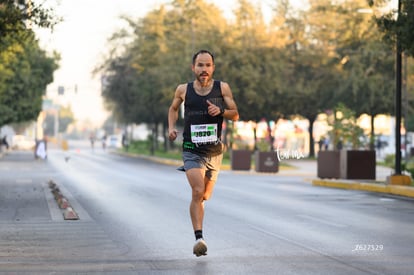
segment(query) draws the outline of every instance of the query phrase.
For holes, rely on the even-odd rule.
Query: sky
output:
[[[65,106],[70,105],[77,120],[82,121],[88,120],[96,125],[101,125],[108,115],[103,106],[99,76],[93,76],[92,71],[103,59],[106,49],[107,39],[114,32],[122,27],[122,22],[119,18],[120,15],[127,15],[135,18],[144,17],[146,13],[162,4],[171,2],[171,0],[44,0],[45,5],[53,7],[57,15],[62,16],[64,21],[55,26],[53,33],[49,30],[35,30],[39,39],[40,46],[48,52],[57,51],[61,56],[60,66],[54,75],[54,82],[47,86],[47,96],[52,99],[58,104]],[[226,16],[230,16],[238,0],[209,0],[220,8]],[[251,0],[252,3],[261,3],[265,17],[271,13],[270,5],[273,1],[267,0]],[[64,96],[58,96],[58,86],[63,86],[65,90]],[[302,0],[291,0],[297,2]]]

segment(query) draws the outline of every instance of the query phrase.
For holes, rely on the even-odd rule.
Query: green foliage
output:
[[[332,138],[334,146],[338,145],[339,142],[343,146],[347,146],[349,143],[352,147],[352,149],[360,149],[364,145],[361,140],[364,135],[363,129],[358,126],[356,121],[355,112],[350,109],[341,103],[334,109],[334,119],[330,121],[330,125],[332,128],[329,133]]]
[[[404,172],[404,170],[410,173],[412,179],[413,177],[414,179],[414,157],[410,156],[412,157],[406,161],[406,162],[402,164],[402,169]]]
[[[393,168],[395,164],[395,154],[389,154],[385,156],[384,161],[385,166]]]
[[[44,28],[51,28],[61,21],[61,18],[55,16],[52,9],[46,8],[41,4],[37,4],[35,0],[29,1],[0,0],[0,37],[4,37],[10,34],[26,29],[25,22],[29,25],[35,25]]]
[[[51,27],[57,22],[51,14],[51,11],[43,8],[33,3],[30,7],[25,1],[19,1],[17,6],[16,1],[6,0],[0,0],[0,125],[11,123],[28,121],[36,119],[41,109],[42,99],[47,84],[53,81],[53,73],[57,68],[57,64],[58,56],[49,57],[39,46],[33,32],[30,28],[30,24],[42,27]]]
[[[401,163],[401,171],[405,171],[409,173],[412,179],[413,177],[414,179],[414,158],[412,155],[411,157]],[[388,167],[393,168],[395,167],[395,154],[390,154],[386,156],[384,160],[384,165]]]
[[[379,28],[383,33],[383,37],[385,41],[391,45],[395,46],[397,42],[397,36],[401,45],[402,51],[411,56],[414,56],[414,31],[413,33],[414,25],[414,4],[413,0],[398,0],[401,6],[400,12],[397,17],[394,13],[399,12],[394,10],[375,19]]]
[[[265,139],[259,139],[257,143],[256,142],[257,151],[264,152],[269,152],[270,150],[269,146],[269,142]]]
[[[149,140],[141,141],[131,141],[129,144],[128,148],[128,152],[131,153],[145,155],[150,155],[151,151],[152,142],[148,139]],[[161,152],[156,152],[155,151],[156,155],[161,154]],[[174,154],[170,154],[170,156],[172,155]],[[178,153],[177,156],[179,155]]]
[[[369,7],[365,0],[338,1],[326,0],[310,1],[310,10],[294,11],[286,0],[275,1],[273,18],[269,22],[265,22],[259,8],[246,0],[239,0],[233,11],[234,19],[226,20],[218,8],[204,0],[176,0],[167,6],[162,5],[150,12],[143,19],[123,18],[129,23],[129,28],[112,36],[113,50],[98,70],[105,75],[108,83],[103,92],[108,108],[113,111],[118,120],[128,123],[166,123],[167,111],[177,85],[194,79],[190,67],[192,54],[202,48],[210,49],[215,55],[216,69],[215,78],[228,82],[232,89],[242,120],[276,120],[281,117],[300,115],[307,118],[311,124],[319,113],[335,108],[339,101],[352,108],[354,118],[364,113],[374,116],[381,113],[393,113],[394,71],[394,56],[390,47],[382,42],[380,33],[369,15],[357,13],[357,9]],[[359,129],[344,129],[343,137],[356,146],[355,135],[359,135]],[[313,151],[312,128],[310,129],[311,156]]]
[[[22,33],[19,42],[5,38],[2,40],[9,46],[0,51],[0,64],[2,64],[1,70],[6,73],[1,77],[0,92],[0,125],[16,122],[22,122],[36,119],[42,107],[42,97],[45,91],[47,84],[51,83],[53,79],[53,72],[57,69],[56,58],[48,57],[44,51],[40,49],[34,37],[33,33]]]
[[[220,28],[221,24],[225,22],[222,17],[210,16],[219,12],[217,8],[203,1],[190,1],[186,5],[181,1],[172,1],[173,9],[168,11],[162,6],[151,12],[145,17],[137,22],[130,18],[126,18],[131,30],[129,36],[133,42],[126,46],[124,51],[115,56],[108,59],[102,67],[109,84],[104,88],[103,95],[108,102],[108,106],[114,111],[119,120],[128,123],[159,123],[165,120],[168,107],[173,96],[174,89],[179,83],[189,80],[191,59],[192,55],[196,48],[205,47],[212,41],[216,42],[212,51],[219,54],[221,47],[220,41],[224,40],[223,32]],[[126,37],[114,35],[112,41],[118,48],[116,41]],[[182,13],[190,16],[183,17]]]

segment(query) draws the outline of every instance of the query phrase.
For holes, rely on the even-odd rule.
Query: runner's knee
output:
[[[193,187],[192,192],[192,194],[193,200],[200,201],[203,199],[204,194],[205,190],[203,188],[199,187]]]

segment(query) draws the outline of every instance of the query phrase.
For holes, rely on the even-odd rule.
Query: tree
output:
[[[58,57],[56,54],[52,57],[47,56],[45,52],[40,49],[33,32],[30,28],[30,23],[42,27],[51,27],[60,20],[52,15],[50,10],[42,8],[42,6],[34,4],[24,1],[0,0],[0,125],[15,122],[21,122],[36,119],[41,108],[42,98],[47,84],[52,81],[53,71],[57,69],[57,63]]]
[[[19,43],[4,38],[3,41],[7,46],[4,51],[0,51],[0,64],[2,64],[0,71],[2,71],[0,85],[0,125],[16,122],[22,122],[36,119],[42,107],[42,100],[47,84],[51,83],[53,79],[53,73],[57,68],[56,61],[59,57],[48,57],[44,51],[40,49],[32,33],[19,34],[21,39]],[[14,35],[18,36],[19,32]]]
[[[288,104],[285,105],[290,109],[285,109],[285,115],[294,116],[304,116],[309,122],[309,156],[315,156],[313,130],[313,125],[319,113],[334,106],[335,100],[339,94],[338,87],[340,83],[339,72],[336,65],[337,56],[336,52],[341,42],[338,29],[343,24],[343,18],[337,10],[337,7],[329,0],[321,0],[319,1],[311,1],[309,10],[299,13],[299,18],[291,18],[290,32],[291,41],[286,49],[289,60],[288,64],[292,66],[291,71],[288,75],[286,88],[287,100]]]
[[[276,120],[281,117],[298,116],[306,117],[310,123],[310,155],[314,154],[313,143],[313,122],[319,113],[332,109],[340,102],[352,107],[357,114],[366,113],[387,112],[390,93],[388,78],[393,72],[391,60],[386,54],[387,50],[379,40],[378,32],[373,29],[368,17],[357,13],[357,9],[367,7],[365,0],[356,0],[341,2],[326,0],[310,0],[310,9],[305,11],[293,11],[286,0],[277,0],[273,20],[267,25],[258,7],[245,0],[239,0],[234,13],[234,20],[225,20],[219,10],[213,5],[201,0],[175,0],[170,4],[155,9],[139,20],[127,19],[130,27],[128,32],[120,32],[113,35],[116,41],[112,55],[105,60],[102,69],[106,82],[103,94],[118,120],[127,123],[151,123],[157,131],[159,125],[166,125],[166,113],[177,84],[194,80],[190,69],[192,53],[201,48],[210,49],[216,56],[216,67],[215,78],[228,82],[238,104],[241,120],[267,121]]]
[[[35,1],[13,0],[0,0],[0,40],[14,33],[18,32],[22,30],[27,30],[31,25],[35,25],[42,28],[52,28],[61,21],[61,18],[57,17],[50,8],[45,8],[42,4],[38,5]]]
[[[391,114],[393,110],[393,94],[394,90],[393,81],[395,73],[394,64],[394,60],[391,48],[382,42],[380,33],[375,26],[375,22],[370,15],[354,12],[364,8],[363,3],[357,3],[343,8],[343,14],[346,19],[344,25],[349,32],[344,38],[341,46],[337,51],[340,58],[338,65],[341,75],[340,95],[338,101],[352,107],[358,116],[365,113],[371,116],[370,147],[373,151],[375,138],[374,119],[379,114]]]
[[[150,12],[142,19],[137,22],[131,19],[127,19],[131,30],[128,35],[130,42],[125,46],[125,50],[117,55],[108,58],[102,68],[108,83],[104,90],[103,95],[109,102],[108,106],[112,108],[119,119],[126,123],[137,123],[144,122],[153,125],[154,131],[158,131],[159,125],[166,125],[166,114],[175,89],[178,83],[192,80],[193,76],[190,69],[192,55],[198,48],[207,48],[217,54],[223,49],[222,44],[225,39],[223,25],[225,21],[216,7],[203,1],[177,1],[171,3],[172,9],[168,10],[163,6]],[[124,36],[113,35],[124,40]],[[164,136],[167,130],[163,130]]]
[[[230,27],[231,46],[227,46],[225,58],[224,62],[221,67],[226,74],[226,80],[230,83],[237,102],[241,120],[251,120],[257,122],[265,119],[268,124],[272,120],[278,120],[281,115],[281,110],[284,103],[281,93],[281,87],[283,82],[285,58],[281,49],[272,46],[272,41],[268,40],[269,34],[259,9],[254,6],[247,1],[239,1],[239,5],[235,11],[236,20]],[[271,131],[268,131],[269,149],[273,149],[273,139]],[[254,136],[257,135],[254,128]]]
[[[338,82],[338,77],[334,69],[330,66],[321,62],[324,58],[316,53],[312,54],[308,51],[302,51],[291,57],[294,69],[288,80],[290,85],[289,91],[286,92],[287,106],[289,109],[285,110],[285,115],[296,116],[300,115],[306,118],[309,122],[309,156],[315,156],[314,145],[315,143],[313,135],[313,125],[318,115],[325,110],[330,108],[333,103],[334,96]]]
[[[390,12],[383,15],[377,17],[376,21],[379,28],[382,31],[384,40],[391,45],[395,46],[398,37],[403,52],[410,56],[414,56],[414,31],[413,33],[414,25],[414,0],[397,0],[400,5],[400,12],[395,16],[396,11],[394,10]],[[374,5],[374,0],[371,0],[371,5]]]
[[[371,136],[373,141],[374,125],[373,120],[376,115],[382,113],[390,113],[392,109],[392,92],[393,62],[389,54],[390,50],[381,43],[378,31],[374,28],[369,16],[357,12],[368,6],[365,2],[360,0],[348,1],[338,4],[329,0],[311,1],[311,7],[307,15],[309,22],[310,49],[313,55],[317,56],[321,63],[304,74],[311,78],[306,81],[308,86],[316,85],[317,91],[314,95],[319,101],[307,105],[317,106],[321,109],[314,111],[324,111],[320,108],[331,109],[339,102],[351,107],[358,115],[366,113],[372,116]],[[303,113],[310,113],[309,120],[316,115],[305,108]],[[320,71],[319,78],[316,70]],[[316,84],[319,80],[320,85]],[[313,142],[310,143],[313,148]]]

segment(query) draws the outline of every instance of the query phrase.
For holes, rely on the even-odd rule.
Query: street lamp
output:
[[[396,118],[395,129],[395,139],[396,137],[395,146],[395,175],[401,175],[401,108],[402,72],[402,52],[400,40],[398,32],[397,31],[396,42],[396,86],[395,107],[396,111],[395,114]],[[399,18],[401,10],[401,0],[398,0],[397,22]]]
[[[395,107],[395,162],[394,175],[387,177],[387,183],[394,184],[408,185],[411,184],[411,177],[402,174],[401,167],[401,112],[402,104],[401,105],[402,98],[402,48],[399,33],[397,30],[396,37],[396,72],[395,76],[396,80]],[[400,18],[401,10],[401,0],[398,0],[397,19],[397,23]],[[359,9],[358,12],[363,13],[371,13],[373,12],[365,9]]]
[[[402,50],[401,43],[398,30],[397,29],[396,38],[396,84],[395,107],[395,139],[395,173],[387,178],[387,183],[391,184],[404,185],[411,185],[411,177],[406,175],[402,175],[401,166],[401,112],[402,76]],[[401,12],[401,0],[398,0],[397,21],[399,20]]]

